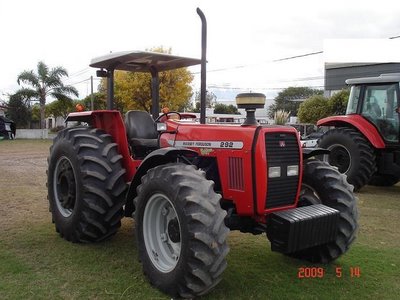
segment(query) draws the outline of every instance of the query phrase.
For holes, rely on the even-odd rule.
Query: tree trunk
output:
[[[45,129],[46,128],[45,111],[45,107],[46,99],[41,98],[40,101],[40,127],[41,129]]]

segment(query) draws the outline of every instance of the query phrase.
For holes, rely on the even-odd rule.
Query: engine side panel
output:
[[[171,146],[179,148],[183,147],[192,149],[203,157],[216,157],[223,198],[234,202],[238,214],[242,216],[256,216],[263,217],[268,213],[278,210],[296,207],[301,181],[297,177],[296,183],[290,187],[293,196],[290,201],[277,202],[270,205],[266,205],[268,189],[267,170],[268,166],[266,163],[267,159],[265,138],[266,133],[290,135],[294,140],[294,146],[298,155],[297,162],[300,172],[302,160],[301,149],[296,130],[292,127],[274,126],[261,127],[257,126],[213,125],[185,124],[179,124],[175,122],[168,122],[168,133],[162,134],[160,141],[162,147]],[[278,157],[278,161],[286,155],[287,150],[286,145],[280,146],[277,139],[278,147],[283,148]],[[276,186],[275,193],[279,192]],[[281,195],[276,195],[277,199]],[[286,173],[286,165],[284,167]]]
[[[195,150],[200,156],[209,157],[215,157],[217,161],[223,197],[226,200],[234,201],[238,210],[244,215],[253,215],[253,204],[251,160],[251,148],[255,127],[248,127],[212,125],[184,124],[176,125],[169,121],[169,125],[176,126],[177,134],[163,134],[160,141],[162,146],[170,145],[179,148],[183,147]]]

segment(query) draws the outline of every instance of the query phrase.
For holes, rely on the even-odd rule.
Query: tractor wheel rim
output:
[[[298,205],[298,207],[307,206],[317,204],[321,204],[322,202],[319,195],[318,194],[314,188],[309,185],[303,183],[301,188],[301,192],[299,196]]]
[[[351,161],[351,157],[350,153],[347,149],[347,148],[342,145],[338,144],[334,144],[327,148],[330,150],[330,154],[324,156],[324,161],[329,163],[330,165],[335,166],[337,167],[340,173],[348,174],[347,173],[351,167],[352,162]]]
[[[57,161],[53,177],[53,186],[55,202],[58,210],[63,217],[70,217],[72,214],[75,206],[76,196],[76,179],[75,172],[72,165],[71,161],[66,157],[62,156]]]
[[[173,270],[177,266],[181,251],[181,228],[177,214],[175,209],[168,197],[160,193],[156,193],[150,197],[144,209],[143,224],[143,233],[146,251],[153,265],[162,273],[167,273]]]

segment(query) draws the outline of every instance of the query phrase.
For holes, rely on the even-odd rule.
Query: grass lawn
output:
[[[72,244],[59,237],[52,224],[46,197],[46,158],[51,141],[16,140],[12,141],[0,141],[0,299],[171,299],[149,285],[141,271],[133,229],[135,225],[133,220],[125,219],[117,235],[107,242],[96,244]],[[365,187],[358,195],[360,218],[360,228],[358,237],[349,252],[330,265],[317,265],[307,263],[272,252],[265,235],[256,236],[232,232],[229,238],[230,252],[228,256],[228,267],[220,284],[209,294],[201,299],[399,299],[400,291],[400,184],[389,188]],[[300,268],[323,268],[324,274],[318,278],[298,278]]]

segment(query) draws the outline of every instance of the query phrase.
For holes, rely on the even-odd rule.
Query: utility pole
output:
[[[94,101],[93,86],[93,76],[90,77],[91,81],[91,111],[95,110],[94,109]]]

